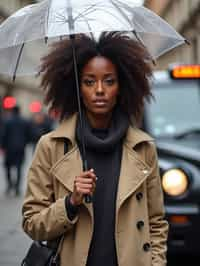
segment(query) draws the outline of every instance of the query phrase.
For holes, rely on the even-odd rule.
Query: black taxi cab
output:
[[[168,242],[168,249],[170,253],[199,253],[200,249],[199,239],[200,237],[200,65],[177,65],[172,67],[167,71],[155,72],[154,78],[152,84],[153,94],[155,98],[150,104],[146,102],[143,128],[155,138],[157,146],[161,178],[161,182],[164,194],[165,209],[170,228]]]

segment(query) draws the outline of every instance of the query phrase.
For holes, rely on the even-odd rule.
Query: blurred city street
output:
[[[106,217],[102,207],[109,213],[109,204],[119,194],[120,205],[134,215],[137,225],[137,238],[142,237],[140,241],[133,241],[129,243],[142,243],[144,251],[154,255],[154,248],[162,261],[162,244],[165,248],[167,234],[162,232],[163,224],[161,214],[160,190],[154,181],[158,179],[158,174],[154,175],[155,165],[159,167],[160,181],[164,201],[165,217],[169,224],[167,266],[200,266],[200,226],[200,90],[200,0],[130,0],[98,1],[14,0],[10,1],[0,0],[0,266],[20,266],[32,242],[22,229],[22,206],[27,183],[27,173],[31,163],[34,150],[41,136],[55,129],[64,118],[70,118],[71,114],[79,113],[78,121],[74,136],[80,149],[74,168],[68,163],[70,171],[76,169],[76,174],[70,172],[69,177],[77,176],[77,162],[82,159],[85,170],[93,168],[96,175],[102,177],[96,172],[95,163],[102,164],[101,171],[110,177],[113,169],[117,168],[113,160],[107,172],[100,158],[105,159],[111,154],[107,153],[107,139],[123,125],[117,117],[128,115],[128,122],[151,136],[156,146],[156,155],[152,156],[149,138],[137,141],[129,149],[129,155],[122,157],[135,161],[135,166],[141,168],[141,174],[134,169],[127,177],[132,185],[126,186],[126,180],[120,183],[125,192],[119,193],[117,177],[113,183],[117,192],[110,187],[105,177],[106,190],[99,184],[100,197],[96,196],[100,203],[95,212],[102,217]],[[46,138],[37,157],[39,164],[35,163],[37,170],[32,182],[35,189],[41,190],[41,200],[46,202],[41,185],[45,185],[51,167],[57,171],[59,161],[54,162],[54,156],[59,159],[61,140],[67,138],[68,127],[61,136],[55,134],[53,141]],[[130,253],[132,257],[132,249],[128,245],[127,239],[124,235],[129,228],[114,218],[115,205],[111,205],[113,218],[107,222],[117,232],[119,223],[119,241],[105,233],[101,234],[103,242],[94,241],[99,248],[95,254],[105,254],[99,252],[109,240],[119,242],[124,249],[128,248],[122,255]],[[65,173],[65,167],[55,182],[59,186],[49,186],[55,199],[65,196]],[[122,155],[128,124],[111,150]],[[91,190],[85,194],[97,192],[95,180],[91,180],[87,185]],[[108,232],[113,232],[99,220],[95,220],[91,231],[97,228],[96,224],[106,228]],[[122,223],[130,221],[130,233],[132,229],[132,220],[129,215],[123,217]],[[122,266],[142,266],[144,262],[138,265],[130,260],[132,264],[117,262]],[[77,194],[79,199],[73,201],[79,205],[80,196],[74,187],[73,196]],[[91,146],[99,138],[97,146],[90,147],[90,136],[87,131],[91,131]],[[114,193],[107,196],[103,197],[107,188]],[[54,223],[46,231],[53,234]],[[51,52],[50,47],[57,41],[56,49]],[[76,182],[72,179],[72,185],[82,182],[85,186],[86,180]],[[105,257],[101,266],[110,264]],[[80,230],[76,229],[71,231],[73,237]],[[101,32],[112,33],[99,38]],[[120,32],[124,34],[123,39],[117,37]],[[132,207],[137,206],[138,212],[132,211]],[[68,146],[63,144],[63,154]],[[118,164],[125,161],[118,158]],[[42,182],[35,181],[39,176]],[[125,245],[120,243],[124,237]],[[101,204],[104,197],[106,204]],[[37,190],[34,195],[40,196]],[[125,211],[119,210],[123,216]],[[83,227],[84,233],[89,232]],[[132,204],[132,199],[138,202]],[[31,204],[37,207],[33,200]],[[12,172],[15,165],[16,171]],[[45,222],[50,220],[45,217]],[[134,136],[140,135],[140,131]],[[77,185],[77,191],[81,191]]]
[[[0,208],[1,212],[0,219],[0,238],[1,242],[0,247],[0,266],[18,266],[23,258],[32,240],[28,238],[22,230],[21,225],[21,209],[22,203],[25,187],[26,182],[25,178],[25,174],[29,165],[32,153],[30,146],[26,152],[26,159],[24,163],[22,189],[22,193],[18,198],[13,195],[9,196],[5,194],[5,179],[3,165],[3,157],[1,153],[0,158]]]

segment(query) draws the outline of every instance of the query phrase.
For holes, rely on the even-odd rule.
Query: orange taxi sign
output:
[[[170,71],[171,73],[171,77],[175,79],[199,79],[200,77],[200,65],[179,65],[181,66],[176,66]]]

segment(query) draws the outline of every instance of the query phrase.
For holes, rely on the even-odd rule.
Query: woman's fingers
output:
[[[97,179],[95,173],[94,175],[94,171],[90,170],[90,171],[83,172],[81,175],[76,177],[74,182],[77,192],[87,194],[89,191],[89,193],[93,192],[96,186],[96,181]]]
[[[73,202],[77,204],[79,204],[82,202],[84,195],[91,195],[94,193],[96,186],[96,182],[97,178],[95,174],[93,169],[90,170],[84,172],[79,175],[80,176],[75,177],[74,184],[74,190],[71,197]]]
[[[91,169],[91,170],[83,172],[80,176],[77,177],[82,178],[88,179],[91,178],[94,180],[96,179],[96,176],[93,169]]]
[[[84,171],[81,175],[76,177],[75,179],[75,183],[82,183],[87,184],[96,183],[97,178],[95,174],[93,173],[95,172],[89,171],[85,172]]]
[[[94,183],[95,181],[93,178],[87,177],[88,178],[84,177],[78,177],[76,178],[75,179],[76,184],[77,183],[90,184]]]
[[[94,190],[96,186],[95,182],[91,181],[88,181],[88,183],[80,182],[77,181],[75,184],[77,192],[81,193],[83,190],[88,190],[88,192],[94,191]]]
[[[93,188],[93,184],[91,182],[91,184],[77,183],[75,184],[77,184],[77,188],[84,189],[92,189]]]

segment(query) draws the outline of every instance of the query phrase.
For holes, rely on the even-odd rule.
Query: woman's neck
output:
[[[105,129],[109,127],[112,115],[112,113],[104,115],[95,115],[97,116],[92,115],[88,112],[86,112],[87,117],[92,128],[103,129]]]

